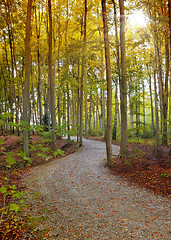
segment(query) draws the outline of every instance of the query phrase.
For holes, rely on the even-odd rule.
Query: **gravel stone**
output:
[[[106,148],[105,143],[101,142],[83,139],[84,146],[79,149],[78,152],[63,158],[55,160],[44,165],[37,166],[26,176],[25,181],[27,188],[26,192],[27,202],[32,207],[26,211],[32,216],[44,216],[46,220],[38,225],[37,230],[40,231],[45,228],[49,228],[49,236],[43,239],[70,240],[74,239],[79,240],[87,239],[94,240],[116,240],[125,239],[123,240],[136,239],[150,240],[152,239],[167,240],[171,239],[171,217],[170,213],[171,208],[169,199],[160,195],[155,195],[151,192],[147,190],[138,188],[137,186],[131,186],[119,176],[112,175],[109,169],[104,167],[104,160],[106,157]],[[119,154],[119,146],[113,146],[113,155]]]

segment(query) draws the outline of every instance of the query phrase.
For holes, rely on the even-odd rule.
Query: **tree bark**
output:
[[[31,48],[30,44],[31,36],[31,16],[32,0],[28,0],[27,11],[26,27],[26,31],[25,50],[25,76],[24,87],[23,106],[23,121],[27,122],[26,126],[27,125],[29,124],[29,104],[30,86],[30,82],[31,64]],[[24,152],[28,155],[29,151],[28,132],[28,128],[23,131],[23,139],[24,143],[23,148],[24,148]]]
[[[154,136],[155,131],[154,126],[154,120],[153,105],[153,100],[152,93],[151,78],[151,74],[149,77],[149,84],[150,96],[151,110],[151,116],[152,130],[152,135]]]
[[[171,0],[168,0],[169,15],[169,26],[170,32],[169,30],[170,42],[170,62],[171,60]],[[169,125],[170,139],[171,137],[171,75],[170,78],[170,87],[169,102]]]
[[[41,72],[40,55],[40,39],[39,41],[40,37],[40,8],[39,11],[39,25],[38,27],[37,20],[37,16],[36,7],[35,10],[35,14],[36,28],[37,44],[37,53],[38,69],[38,75],[37,92],[37,105],[39,116],[39,120],[40,118],[39,122],[41,126],[42,124],[42,108],[41,91]]]
[[[117,66],[117,71],[118,79],[116,82],[115,100],[115,114],[113,130],[112,139],[115,140],[116,140],[117,132],[117,121],[118,105],[118,89],[117,91],[118,80],[119,80],[120,83],[120,63],[119,44],[118,33],[117,18],[116,5],[115,0],[112,0],[113,4],[114,12],[114,20],[115,30],[116,46],[116,56],[117,64],[116,68]]]
[[[102,12],[103,20],[104,38],[105,51],[106,69],[107,87],[107,126],[106,141],[107,159],[107,166],[110,167],[108,168],[113,167],[112,146],[112,141],[111,143],[112,137],[112,90],[111,71],[110,58],[109,47],[109,43],[108,30],[107,19],[106,4],[106,0],[102,0]]]
[[[131,90],[132,80],[130,77],[129,84],[129,104],[130,116],[131,130],[131,136],[132,138],[134,133],[134,129],[133,114],[133,101],[131,97]]]
[[[55,129],[56,125],[56,121],[55,108],[56,108],[55,103],[55,80],[53,76],[52,67],[52,17],[51,4],[51,0],[48,0],[48,4],[49,22],[49,37],[48,42],[49,48],[48,65],[48,76],[49,86],[50,100],[50,104],[51,122],[52,126],[51,127],[52,133],[51,135],[53,144],[55,145],[56,138]]]
[[[159,123],[158,108],[158,101],[157,90],[156,75],[156,67],[157,69],[156,62],[156,57],[157,59],[156,52],[156,47],[154,46],[155,49],[154,54],[155,55],[154,60],[153,72],[154,78],[153,76],[154,80],[154,90],[155,106],[155,115],[156,127],[155,134],[157,142],[158,142],[159,138]]]
[[[83,124],[83,90],[85,70],[85,58],[86,42],[86,33],[87,17],[87,0],[84,0],[84,25],[83,42],[83,47],[82,51],[83,49],[82,56],[82,62],[81,79],[80,96],[80,121],[79,138],[80,138],[79,142],[79,146],[82,146],[83,145],[82,140]]]
[[[125,40],[125,21],[124,4],[124,0],[119,0],[120,12],[120,41],[121,59],[121,71],[120,90],[120,98],[121,104],[120,102],[121,114],[121,136],[120,155],[121,157],[127,155],[128,155],[127,136],[127,89],[126,70],[126,59]]]
[[[112,135],[112,139],[115,140],[116,140],[117,136],[117,123],[118,109],[118,89],[117,82],[116,82],[115,97],[115,111],[114,122]]]

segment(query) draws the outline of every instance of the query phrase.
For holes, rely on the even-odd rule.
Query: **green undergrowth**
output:
[[[8,135],[0,138],[0,173],[1,171],[0,180],[0,239],[20,239],[22,232],[26,230],[30,232],[35,231],[37,221],[38,223],[41,220],[36,218],[30,217],[25,217],[23,222],[21,215],[24,209],[28,207],[25,201],[25,195],[18,183],[20,180],[20,175],[21,171],[25,170],[29,167],[39,164],[41,164],[54,159],[60,156],[64,156],[66,147],[64,146],[68,144],[68,141],[64,142],[62,146],[58,146],[54,149],[51,142],[51,132],[43,132],[41,126],[32,126],[32,129],[29,128],[29,130],[34,130],[39,131],[39,135],[29,138],[29,156],[23,150],[23,143],[20,137],[16,137],[16,141],[12,143],[12,146],[5,143],[8,141]],[[41,239],[40,236],[47,230],[43,228],[42,233],[36,233],[37,239]],[[23,130],[26,124],[23,121],[20,126],[16,126]],[[62,129],[56,129],[61,134],[62,134]],[[64,131],[63,135],[67,134]],[[69,144],[73,144],[70,141]],[[34,142],[34,138],[36,139]]]

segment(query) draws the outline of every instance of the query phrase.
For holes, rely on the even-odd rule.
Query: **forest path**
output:
[[[106,152],[105,143],[101,142],[83,139],[84,146],[77,152],[68,156],[48,163],[44,165],[35,167],[28,175],[25,180],[27,187],[26,194],[28,203],[30,207],[26,212],[32,216],[45,216],[46,220],[40,223],[37,228],[38,232],[44,228],[50,229],[49,233],[44,235],[44,239],[51,239],[70,240],[75,239],[79,240],[88,239],[97,240],[108,239],[106,240],[115,239],[113,240],[123,239],[127,240],[132,239],[161,239],[167,240],[171,239],[169,225],[171,222],[169,219],[171,210],[170,201],[166,198],[158,195],[154,195],[148,191],[135,186],[131,186],[121,178],[111,174],[109,169],[104,167],[104,158],[106,158]],[[113,154],[118,155],[119,147],[113,146]]]

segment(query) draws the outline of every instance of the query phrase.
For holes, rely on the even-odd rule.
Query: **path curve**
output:
[[[77,152],[68,156],[48,163],[44,165],[35,167],[29,174],[26,179],[27,190],[26,194],[27,198],[27,202],[31,204],[30,215],[45,216],[47,220],[38,225],[38,229],[45,228],[51,229],[49,235],[45,235],[44,239],[67,240],[77,239],[78,240],[90,239],[95,240],[112,239],[116,240],[121,239],[129,240],[130,239],[138,239],[149,240],[154,239],[167,240],[171,239],[169,226],[171,222],[169,218],[171,210],[170,201],[166,198],[159,195],[155,195],[147,190],[139,188],[135,186],[131,186],[121,178],[111,174],[109,169],[104,167],[104,160],[106,157],[105,143],[101,142],[83,139],[84,146]],[[113,146],[113,154],[117,155],[119,150],[118,146]]]

